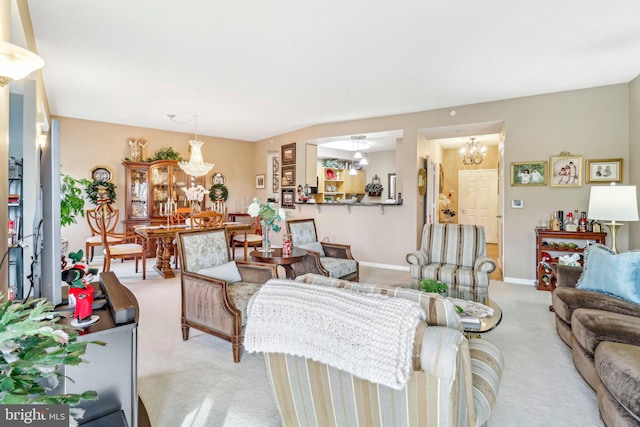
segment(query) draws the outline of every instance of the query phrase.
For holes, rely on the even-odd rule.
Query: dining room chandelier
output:
[[[482,146],[481,143],[475,140],[476,138],[472,137],[469,142],[466,142],[464,146],[460,150],[460,159],[464,165],[476,165],[481,164],[485,157],[486,147]]]
[[[178,162],[179,167],[186,172],[189,176],[198,177],[205,175],[212,170],[215,165],[214,163],[208,163],[204,161],[202,154],[201,148],[205,142],[198,140],[198,117],[196,113],[192,118],[185,122],[177,122],[175,119],[175,115],[167,115],[171,120],[177,123],[187,123],[195,118],[195,138],[190,140],[189,140],[191,155],[188,162],[182,161]]]

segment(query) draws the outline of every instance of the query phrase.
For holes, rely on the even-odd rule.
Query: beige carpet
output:
[[[134,273],[132,262],[112,264],[122,283],[133,291],[141,308],[138,339],[138,390],[154,427],[221,426],[280,426],[279,417],[271,393],[263,360],[260,355],[245,353],[240,364],[234,364],[229,343],[192,329],[190,341],[182,341],[180,326],[180,302],[179,279],[162,280],[149,265],[146,282]],[[550,294],[528,286],[492,281],[490,294],[503,310],[503,319],[497,329],[483,336],[502,348],[506,364],[496,407],[488,425],[498,427],[545,426],[603,426],[598,413],[596,396],[575,370],[569,349],[556,335],[552,313],[548,311]],[[361,267],[361,282],[402,284],[409,280],[408,272]]]

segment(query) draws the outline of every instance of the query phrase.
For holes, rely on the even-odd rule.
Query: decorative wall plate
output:
[[[112,172],[106,167],[100,166],[96,166],[98,167],[94,167],[91,171],[91,178],[95,181],[99,181],[110,182],[112,178]]]

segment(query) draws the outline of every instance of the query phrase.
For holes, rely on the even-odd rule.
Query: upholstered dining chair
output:
[[[104,250],[103,272],[110,271],[111,259],[126,259],[135,258],[135,271],[138,272],[138,263],[140,258],[142,261],[142,272],[143,280],[146,280],[146,248],[144,244],[138,243],[138,237],[134,232],[122,233],[108,232],[106,226],[107,222],[104,220],[102,215],[97,215],[97,221]],[[110,242],[109,238],[116,239],[119,243],[114,243]]]
[[[245,232],[241,234],[237,234],[233,235],[231,245],[232,249],[232,258],[235,259],[235,251],[236,245],[242,246],[244,250],[244,261],[247,261],[249,247],[259,247],[262,243],[262,228],[260,224],[260,217],[255,217],[254,223],[251,230]]]
[[[231,260],[228,235],[225,228],[197,229],[179,231],[177,235],[179,244],[181,281],[182,311],[181,323],[183,340],[188,340],[190,328],[194,328],[231,342],[234,362],[239,362],[241,358],[244,328],[248,301],[267,280],[277,277],[275,265],[262,264]]]
[[[315,221],[312,217],[311,219],[304,219],[290,220],[286,221],[287,233],[291,236],[292,246],[304,249],[308,251],[308,255],[304,258],[302,262],[293,264],[292,267],[296,276],[308,273],[320,274],[325,276],[353,281],[359,281],[359,264],[353,257],[351,252],[350,245],[337,243],[323,242],[318,241]]]
[[[85,251],[88,263],[94,259],[94,248],[97,246],[102,246],[102,239],[97,221],[99,213],[94,209],[86,210],[86,217],[92,235],[85,240],[86,247]],[[113,233],[118,222],[119,214],[119,210],[113,209],[104,216],[103,217],[108,233]],[[122,241],[108,235],[108,240],[112,243],[122,243]]]

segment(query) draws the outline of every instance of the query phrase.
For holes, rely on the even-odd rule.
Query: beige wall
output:
[[[60,117],[54,117],[61,121],[61,171],[75,178],[90,178],[90,170],[96,166],[107,166],[112,172],[117,196],[116,207],[121,210],[121,218],[124,218],[125,194],[125,169],[122,163],[125,157],[130,157],[128,138],[145,138],[148,142],[146,149],[146,157],[150,157],[161,148],[172,147],[186,159],[190,157],[188,140],[193,138],[193,134],[189,134]],[[210,175],[217,172],[222,173],[225,177],[225,184],[229,189],[228,210],[235,210],[236,206],[244,207],[246,203],[256,195],[254,170],[260,169],[255,163],[254,144],[244,141],[198,136],[205,143],[202,148],[203,159],[208,162],[214,162],[215,166],[207,178],[208,187],[211,186]],[[62,228],[62,236],[70,240],[70,250],[84,249],[84,241],[90,234],[85,218],[78,218],[78,223]],[[86,208],[92,208],[91,202],[87,202]]]
[[[616,85],[448,108],[409,114],[318,125],[296,132],[260,142],[256,155],[263,156],[272,139],[279,144],[315,138],[398,129],[403,129],[403,149],[397,152],[399,191],[403,193],[404,205],[399,207],[387,207],[383,213],[371,207],[353,207],[350,213],[344,207],[332,206],[321,207],[305,206],[290,212],[293,217],[315,216],[321,236],[335,237],[335,241],[351,243],[355,257],[363,261],[406,267],[405,253],[416,248],[421,225],[423,199],[417,192],[417,174],[427,153],[437,160],[442,155],[419,135],[419,130],[436,127],[501,120],[505,122],[504,166],[507,171],[510,163],[531,160],[548,161],[549,157],[568,151],[588,159],[613,158],[620,157],[625,159],[624,183],[629,181],[629,84]],[[504,214],[504,272],[506,277],[520,279],[533,280],[535,276],[535,252],[534,227],[555,209],[568,210],[587,210],[589,185],[579,188],[525,187],[512,187],[506,181],[504,195],[506,208]],[[622,251],[628,247],[628,230],[623,227],[619,237],[618,246]],[[524,200],[525,209],[510,209],[511,199]],[[448,113],[453,109],[457,111],[454,117]]]
[[[629,83],[629,139],[630,143],[629,148],[629,162],[627,163],[629,172],[629,183],[633,185],[640,186],[640,75]],[[628,224],[630,237],[629,240],[629,248],[640,248],[640,222],[633,222]]]

